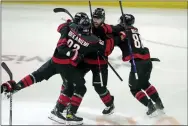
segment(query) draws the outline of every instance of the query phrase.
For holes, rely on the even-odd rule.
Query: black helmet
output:
[[[86,14],[86,16],[80,18],[80,21],[78,23],[78,30],[82,32],[82,34],[88,34],[86,35],[90,34],[91,27],[91,23],[89,18]]]
[[[83,17],[87,17],[89,16],[85,13],[83,12],[79,12],[75,14],[73,22],[77,24],[78,24],[81,18]]]
[[[101,18],[105,19],[105,10],[102,8],[96,8],[93,13],[93,18]]]
[[[124,14],[124,15],[120,17],[120,24],[125,23],[123,21],[123,17],[124,17],[126,25],[133,25],[135,22],[135,17],[133,15],[129,14]]]

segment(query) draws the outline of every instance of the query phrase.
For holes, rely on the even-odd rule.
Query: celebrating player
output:
[[[113,51],[116,41],[116,37],[120,39],[119,34],[119,32],[125,29],[121,26],[115,26],[109,25],[105,23],[105,12],[103,8],[96,8],[93,13],[92,18],[92,33],[98,37],[102,40],[105,41],[106,47],[106,57],[104,54],[105,59],[95,52],[91,53],[84,57],[84,62],[79,65],[78,67],[83,70],[84,73],[85,71],[85,74],[91,70],[93,75],[93,85],[95,90],[98,94],[102,101],[105,105],[107,107],[103,110],[102,114],[112,114],[114,109],[114,98],[115,97],[111,96],[110,92],[107,88],[108,72],[108,67],[107,62],[108,58],[107,56]],[[64,79],[63,80],[61,95],[63,95],[65,91],[66,93],[67,99],[69,98],[67,97],[71,97],[72,93],[71,91],[74,87],[66,86],[68,85],[72,85],[72,84]],[[61,109],[65,109],[67,105],[69,100],[62,99],[64,98],[62,96],[60,102],[62,103],[57,102],[57,106],[59,104],[63,104]],[[77,13],[75,16],[76,22],[80,20],[78,19],[84,15],[84,13]],[[114,34],[118,35],[118,36],[114,37]],[[54,116],[50,116],[51,119]],[[117,40],[121,40],[119,39],[117,39]],[[56,120],[58,119],[53,119]]]
[[[67,113],[66,118],[62,116],[67,122],[69,124],[82,124],[83,118],[77,117],[75,114],[80,105],[81,102],[83,97],[86,92],[85,81],[82,71],[78,68],[77,67],[84,57],[86,55],[89,53],[101,51],[99,52],[105,55],[106,51],[106,47],[103,41],[96,37],[97,36],[92,35],[90,31],[91,27],[90,21],[87,15],[83,17],[82,17],[78,23],[78,25],[74,23],[70,22],[62,24],[58,27],[58,31],[61,35],[56,48],[52,57],[51,60],[42,65],[39,69],[33,72],[22,79],[17,83],[14,81],[9,81],[1,85],[1,93],[6,92],[11,92],[15,93],[20,90],[42,81],[47,80],[51,77],[56,74],[60,74],[62,76],[68,81],[75,85],[74,86],[74,94],[71,96],[70,105],[67,110]],[[61,107],[56,106],[55,112],[59,114],[61,114]],[[63,98],[63,95],[59,96]]]
[[[120,17],[120,24],[117,25],[123,25],[123,23],[127,24],[127,28],[126,32],[121,31],[123,32],[119,33],[121,34],[122,41],[119,41],[118,45],[122,52],[122,59],[124,62],[129,61],[131,64],[131,70],[129,76],[129,84],[130,90],[133,96],[145,106],[148,107],[148,111],[145,113],[148,115],[152,115],[156,110],[156,108],[162,110],[164,107],[156,88],[149,82],[150,76],[152,69],[152,62],[150,58],[150,53],[148,48],[143,46],[143,43],[141,42],[140,35],[137,28],[133,26],[134,22],[135,22],[135,18],[133,15],[129,14],[124,14],[124,15]],[[133,60],[130,51],[128,43],[129,40],[131,45],[132,50],[132,54],[134,58],[134,61]],[[138,80],[136,79],[135,72],[135,68],[136,66],[136,70],[138,74]],[[156,103],[156,107],[152,102],[152,101]],[[149,100],[146,94],[148,95],[150,99]],[[124,17],[125,21],[124,23],[123,20]],[[133,61],[134,62],[135,61],[135,67]]]

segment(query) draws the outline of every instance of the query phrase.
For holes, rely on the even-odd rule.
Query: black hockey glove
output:
[[[12,92],[16,92],[22,89],[23,88],[24,88],[21,84],[17,83],[14,81],[7,81],[7,82],[2,84],[1,87],[1,93],[6,92],[7,93]]]

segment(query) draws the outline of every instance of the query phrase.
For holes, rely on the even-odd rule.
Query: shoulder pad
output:
[[[102,26],[106,34],[107,33],[112,33],[112,29],[111,25],[107,24],[103,24]]]
[[[60,34],[61,29],[68,25],[67,23],[62,23],[64,24],[60,24],[57,29],[57,33],[58,31]]]
[[[76,24],[72,22],[71,22],[69,26],[72,27],[77,27],[77,24]]]

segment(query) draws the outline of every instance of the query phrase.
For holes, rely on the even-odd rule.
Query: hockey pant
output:
[[[107,107],[113,104],[113,100],[114,100],[111,95],[108,89],[107,88],[108,72],[108,66],[107,64],[103,65],[101,65],[101,69],[100,70],[102,74],[102,79],[103,85],[102,87],[99,73],[99,67],[98,65],[94,65],[82,63],[82,64],[78,66],[80,70],[82,70],[84,74],[83,75],[83,76],[91,70],[93,75],[93,80],[92,80],[95,91],[96,91],[103,102]],[[66,92],[66,95],[70,97],[71,95],[71,91],[73,91],[73,90],[69,88],[75,88],[73,87],[66,87],[66,85],[71,85],[70,82],[66,81],[63,77],[63,82],[62,87],[64,88],[61,88],[66,90],[62,92]]]
[[[129,84],[130,90],[133,96],[143,104],[144,104],[146,107],[148,103],[148,99],[146,95],[147,94],[153,101],[157,101],[156,100],[159,96],[156,89],[153,85],[151,85],[149,81],[152,70],[152,64],[151,60],[139,60],[135,59],[135,62],[138,75],[138,80],[136,80],[136,79],[132,63],[131,64],[131,70],[129,76]],[[147,93],[144,93],[145,92]]]
[[[19,83],[25,83],[26,85],[30,85],[35,83],[40,82],[44,80],[48,80],[51,77],[56,74],[60,74],[63,77],[69,82],[72,84],[74,84],[74,89],[73,94],[71,98],[71,109],[73,112],[77,111],[78,108],[82,100],[82,98],[86,92],[85,81],[83,75],[80,70],[73,66],[68,64],[57,64],[52,61],[53,60],[49,60],[44,64],[39,68],[39,69],[35,71],[31,74],[23,78]],[[65,95],[60,95],[58,102],[62,103],[66,103],[60,100],[62,99],[67,100],[68,100]]]

